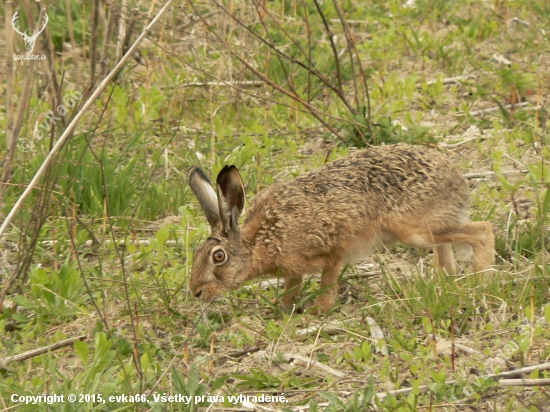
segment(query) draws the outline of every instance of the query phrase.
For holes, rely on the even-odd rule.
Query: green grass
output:
[[[11,284],[0,314],[0,410],[205,410],[211,405],[226,408],[237,407],[228,396],[285,395],[286,401],[264,405],[278,411],[308,405],[310,411],[360,411],[377,408],[386,411],[448,410],[545,411],[548,405],[546,387],[503,387],[483,376],[501,369],[544,363],[550,355],[549,254],[550,250],[547,106],[550,7],[544,1],[482,2],[417,1],[413,9],[398,1],[339,1],[355,40],[352,62],[337,11],[331,1],[319,5],[335,39],[338,65],[315,2],[272,1],[260,19],[261,1],[241,0],[224,3],[237,20],[233,20],[211,2],[175,2],[134,57],[80,122],[76,132],[16,218],[3,243],[1,284]],[[187,286],[194,249],[210,230],[185,179],[190,166],[201,165],[211,178],[226,164],[237,164],[243,178],[248,202],[260,188],[294,177],[347,154],[350,147],[401,142],[438,146],[464,174],[481,173],[468,179],[472,200],[470,212],[473,220],[490,220],[496,232],[497,271],[483,279],[473,275],[467,258],[459,260],[457,277],[434,275],[431,254],[397,246],[372,255],[374,276],[361,276],[366,266],[350,266],[341,277],[338,304],[326,319],[284,311],[271,303],[282,291],[251,284],[206,307],[192,297]],[[68,2],[46,4],[60,96],[84,93],[88,86],[93,2]],[[54,109],[47,73],[35,73],[30,107],[26,110],[11,181],[0,210],[6,216],[73,115],[72,111],[51,130],[45,114]],[[11,395],[71,394],[100,394],[106,402],[88,398],[81,403],[18,405]],[[84,334],[87,340],[21,361],[2,362],[6,358]],[[143,28],[150,5],[129,2],[130,17],[135,19],[132,40]],[[304,356],[342,373],[344,379],[317,368],[284,361],[284,353]],[[16,105],[23,89],[26,66],[17,62],[14,80]],[[126,403],[110,396],[147,394],[147,402]],[[383,331],[383,342],[374,339],[367,318],[373,318]],[[111,33],[106,66],[114,66],[116,37]],[[306,283],[301,297],[311,297],[319,289],[318,279]],[[191,403],[161,401],[157,396],[190,395]],[[5,153],[6,108],[1,113],[0,149]],[[208,13],[208,29],[186,14]],[[450,341],[476,350],[476,354],[450,350]],[[105,23],[100,16],[98,53],[103,49]],[[384,392],[413,387],[404,395],[378,396]],[[258,81],[261,74],[272,84],[241,85],[242,81]],[[47,131],[37,140],[32,131],[45,123]],[[23,53],[23,40],[14,36],[16,52]],[[547,370],[523,377],[548,378]],[[306,334],[304,329],[321,324],[322,328]],[[506,108],[516,101],[529,105]],[[24,10],[21,27],[28,27]],[[70,26],[66,7],[71,6]]]

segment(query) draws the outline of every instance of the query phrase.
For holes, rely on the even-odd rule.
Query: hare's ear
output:
[[[204,213],[212,229],[218,228],[221,224],[217,197],[209,179],[204,173],[201,168],[195,166],[189,171],[188,178],[189,184],[192,190],[195,194]]]
[[[232,231],[239,232],[239,225],[238,220],[244,208],[245,200],[244,186],[240,175],[236,166],[226,166],[219,172],[217,179],[218,197],[219,213],[222,224],[226,232]]]

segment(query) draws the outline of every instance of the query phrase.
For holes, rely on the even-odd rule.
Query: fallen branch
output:
[[[4,361],[0,360],[0,365],[3,364],[7,365],[7,364],[18,361],[22,361],[28,359],[33,358],[42,354],[50,352],[64,347],[73,345],[77,341],[82,341],[86,339],[86,335],[81,335],[81,336],[70,338],[56,343],[51,345],[42,347],[25,352],[20,354],[5,358]]]
[[[228,86],[232,87],[247,86],[262,86],[266,84],[264,81],[239,81],[235,82],[233,81],[221,82],[213,81],[211,82],[198,82],[186,83],[181,86],[184,87],[193,87],[216,86]]]
[[[550,385],[550,379],[540,378],[542,379],[501,379],[499,382],[499,386],[505,387],[516,386],[546,386]]]
[[[468,75],[452,77],[444,78],[440,80],[438,79],[434,79],[426,81],[426,85],[431,85],[435,84],[440,81],[441,81],[442,84],[453,84],[468,80],[469,79],[473,79],[476,77],[472,74],[468,74]],[[424,83],[420,82],[416,84],[416,88],[421,88],[423,84]]]
[[[307,370],[310,367],[316,368],[339,378],[345,377],[345,374],[330,367],[322,363],[308,358],[297,354],[284,353],[282,356],[282,359],[294,365],[301,366],[305,366]]]
[[[502,109],[506,109],[506,110],[514,108],[515,109],[524,107],[529,105],[531,103],[529,102],[523,102],[521,103],[511,104],[507,105],[489,108],[476,111],[469,112],[469,115],[473,117],[479,116],[485,114],[497,112],[501,110]],[[463,116],[466,114],[462,113],[461,113],[457,115],[459,116]]]
[[[463,174],[464,178],[469,179],[478,178],[489,177],[493,177],[497,174],[493,171],[483,171],[479,172],[474,172]],[[499,172],[499,173],[504,174],[521,174],[528,173],[528,170],[504,170]]]
[[[243,356],[247,356],[253,353],[257,352],[261,350],[261,347],[257,346],[256,346],[248,348],[244,350],[221,355],[222,357],[229,358],[238,358]]]
[[[438,143],[438,146],[447,149],[455,148],[463,144],[470,142],[470,141],[485,140],[487,137],[479,135],[480,136],[475,136],[467,138],[461,141],[454,143],[446,143],[444,142]]]
[[[329,334],[339,332],[345,330],[343,322],[332,322],[325,325],[321,325],[311,326],[307,328],[295,331],[295,336],[301,337],[309,335],[317,332],[321,327],[323,332]]]

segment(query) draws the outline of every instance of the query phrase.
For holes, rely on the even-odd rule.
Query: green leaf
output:
[[[88,362],[88,355],[89,351],[87,343],[79,340],[74,342],[74,345],[75,351],[78,356],[81,360],[84,365],[86,366]]]
[[[27,323],[31,321],[31,319],[27,316],[21,313],[13,313],[11,316],[12,319],[19,323]]]

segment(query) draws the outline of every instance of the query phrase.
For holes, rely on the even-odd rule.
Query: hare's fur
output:
[[[212,227],[211,236],[195,250],[190,286],[192,293],[207,301],[222,294],[225,290],[237,288],[246,281],[268,273],[282,276],[285,280],[285,291],[282,300],[285,307],[291,307],[301,290],[303,275],[322,270],[321,288],[325,291],[315,301],[313,312],[325,313],[333,306],[337,292],[337,278],[343,265],[383,244],[399,241],[408,246],[435,249],[435,266],[449,274],[456,272],[451,243],[466,243],[472,246],[474,253],[474,270],[479,271],[489,269],[494,259],[494,238],[491,223],[483,221],[472,222],[467,219],[468,190],[465,180],[455,166],[436,150],[420,146],[399,144],[371,148],[358,151],[290,181],[280,182],[266,188],[253,199],[243,225],[239,227],[238,218],[244,206],[244,190],[236,166],[225,167],[217,177],[217,197],[209,181],[198,167],[189,172],[189,181]]]

